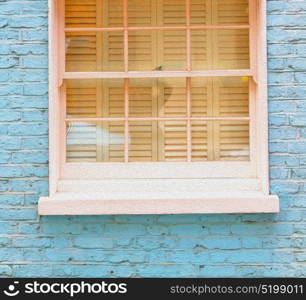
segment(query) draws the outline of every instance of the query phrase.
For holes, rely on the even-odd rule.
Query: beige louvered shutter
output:
[[[163,30],[158,32],[158,64],[161,68],[161,70],[184,70],[186,67],[186,34],[184,30]],[[162,26],[170,26],[185,25],[185,0],[157,0],[157,25]]]
[[[247,121],[218,121],[214,123],[213,135],[214,151],[214,160],[247,160],[249,157],[249,127]],[[234,78],[219,78],[213,80],[214,106],[213,105],[214,115],[222,117],[233,116],[248,116],[249,107],[248,82],[247,78],[236,77]]]
[[[122,34],[116,32],[102,33],[98,32],[96,33],[79,32],[66,34],[66,59],[67,63],[66,68],[70,71],[106,71],[108,70],[119,71],[123,63],[123,39]],[[68,129],[68,138],[67,161],[122,161],[124,151],[123,146],[124,134],[123,123],[117,122],[106,122],[86,123],[84,122],[79,124],[71,123]],[[122,116],[123,110],[123,85],[115,80],[84,80],[74,81],[72,80],[67,82],[67,115],[74,117],[111,117]],[[122,25],[122,0],[105,1],[95,0],[68,0],[66,3],[66,26],[73,27],[118,26]]]
[[[101,161],[122,162],[124,158],[124,121],[106,121],[100,123],[100,139],[97,141],[101,148]],[[113,118],[120,117],[124,117],[124,96],[123,79],[103,79],[101,83],[99,90],[101,90],[101,95],[97,98],[100,99],[100,116],[105,118],[109,117]]]
[[[137,31],[129,31],[129,70],[134,71],[144,71],[142,70],[151,71],[157,67],[157,50],[156,46],[157,42],[157,32],[153,30],[141,30]],[[141,3],[137,0],[128,0],[128,22],[129,26],[156,26],[156,0],[143,0]]]
[[[191,44],[192,66],[192,70],[201,70],[212,69],[212,52],[213,48],[211,47],[212,35],[212,30],[191,30]],[[190,0],[190,5],[191,25],[211,25],[211,0],[205,0],[207,1],[199,0]]]
[[[214,55],[214,69],[245,69],[249,68],[249,42],[248,29],[227,29],[225,30],[213,30],[213,43],[214,47],[213,51]],[[239,25],[248,24],[248,0],[217,0],[212,2],[212,24],[219,25]]]
[[[213,160],[214,156],[213,141],[213,123],[209,121],[192,121],[191,125],[192,131],[192,160],[194,161]],[[192,88],[191,90],[192,110],[191,108],[192,117],[204,117],[213,115],[213,80],[210,78],[195,78],[197,77],[191,79],[191,84]]]
[[[96,71],[97,55],[97,37],[95,33],[91,32],[70,32],[66,34],[66,71]],[[65,19],[66,27],[96,27],[96,0],[65,0]]]
[[[118,162],[122,162],[124,159],[124,122],[101,122],[101,134],[99,143],[101,146],[101,161]],[[102,60],[102,71],[123,71],[124,62],[123,61],[124,57],[123,50],[124,46],[123,41],[123,32],[108,32],[100,33]],[[123,80],[117,79],[107,79],[102,81],[100,89],[101,89],[101,106],[100,117],[123,117],[124,113],[124,97]],[[104,0],[101,9],[103,18],[100,22],[102,27],[117,27],[123,25],[123,0]]]
[[[249,43],[248,30],[243,30],[229,29],[227,30],[219,30],[213,31],[212,44],[214,45],[213,54],[213,68],[218,69],[245,69],[249,68]],[[213,136],[214,160],[247,160],[249,157],[249,129],[248,122],[238,121],[219,121],[213,123]],[[225,117],[234,116],[248,116],[249,112],[249,107],[248,82],[247,78],[235,77],[237,78],[217,78],[213,80],[213,112],[215,116],[221,116]],[[212,8],[212,24],[221,25],[239,25],[248,24],[248,0],[217,0],[211,2]]]
[[[110,32],[98,33],[100,49],[99,48],[99,53],[101,53],[103,62],[102,67],[103,71],[124,71],[124,45],[123,41],[124,39],[123,32],[119,31],[112,31]],[[123,0],[96,0],[98,4],[100,1],[100,6],[99,10],[104,13],[99,13],[97,21],[100,26],[105,27],[114,27],[123,26]]]
[[[130,122],[129,131],[130,138],[129,155],[129,161],[157,161],[158,143],[157,121],[139,121],[137,122]],[[147,79],[130,79],[129,90],[129,113],[130,117],[157,117],[157,79]]]
[[[95,71],[97,62],[97,38],[95,33],[89,33],[87,32],[77,33],[70,32],[66,34],[66,70],[71,71]],[[72,123],[67,124],[67,161],[75,162],[84,161],[97,161],[97,134],[98,132],[96,124],[92,124],[84,122],[80,123]],[[96,80],[85,80],[79,81],[69,80],[66,84],[66,90],[67,112],[68,117],[97,117],[97,85]],[[67,27],[96,27],[96,0],[66,0],[65,13],[65,22]]]
[[[84,122],[73,123],[73,122],[68,124],[67,129],[67,161],[73,162],[84,161],[96,161],[97,157],[97,125]],[[79,82],[70,79],[66,84],[67,116],[79,118],[82,117],[96,117],[97,105],[97,86],[95,80],[86,80]]]
[[[158,142],[157,129],[157,122],[153,121],[141,121],[133,122],[129,122],[129,161],[157,161],[157,146]],[[147,71],[151,71],[157,67],[157,32],[153,30],[129,31],[129,70]],[[129,117],[157,117],[157,79],[129,79]],[[143,0],[141,4],[136,0],[130,0],[128,3],[129,26],[156,26],[157,0]]]
[[[159,123],[159,160],[166,161],[186,161],[187,153],[187,146],[186,121],[163,121]],[[158,107],[160,116],[165,117],[171,117],[186,116],[186,78],[164,78],[158,80]]]

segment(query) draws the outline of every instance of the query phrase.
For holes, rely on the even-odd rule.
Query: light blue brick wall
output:
[[[77,216],[65,217],[60,216],[37,218],[37,200],[40,195],[46,195],[48,191],[48,163],[47,112],[48,106],[47,33],[47,0],[0,0],[0,216],[0,276],[69,276],[74,277],[117,276],[214,276],[231,277],[306,276],[306,185],[305,181],[306,171],[306,81],[306,29],[306,0],[268,0],[269,103],[270,119],[270,154],[272,192],[279,194],[281,201],[281,214],[229,215]]]

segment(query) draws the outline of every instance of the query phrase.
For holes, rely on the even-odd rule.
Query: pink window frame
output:
[[[262,184],[262,190],[265,195],[269,194],[268,163],[267,86],[266,43],[266,0],[249,0],[250,6],[250,25],[230,26],[230,28],[250,28],[250,69],[244,70],[222,70],[194,71],[190,70],[191,63],[189,58],[186,71],[154,71],[154,75],[150,72],[144,72],[128,71],[128,59],[126,50],[124,60],[125,72],[65,72],[65,52],[64,37],[66,29],[64,23],[64,0],[49,0],[49,97],[49,146],[50,176],[49,182],[50,186],[50,195],[56,193],[58,181],[61,177],[61,168],[63,167],[65,151],[64,135],[65,107],[63,98],[63,80],[77,78],[118,78],[163,77],[167,76],[174,77],[213,76],[248,76],[252,78],[250,85],[250,93],[254,99],[250,110],[252,142],[251,147],[251,156],[256,157],[256,173]],[[189,26],[190,14],[187,9],[187,25],[175,27],[175,29],[187,29],[187,53],[190,53],[190,29],[223,29],[229,26]],[[113,30],[124,30],[125,49],[127,45],[127,18],[125,17],[124,27]],[[125,122],[127,122],[128,108],[128,96],[125,92]],[[85,31],[102,31],[107,29],[101,28],[86,28]],[[190,116],[190,97],[188,97],[187,116]],[[70,169],[72,173],[76,170],[80,170],[75,165]],[[80,31],[80,28],[70,28],[69,31]],[[132,29],[143,29],[145,27],[133,27]],[[188,144],[190,145],[190,134],[188,134]],[[190,160],[190,146],[187,154]],[[127,151],[125,151],[125,159],[127,162]],[[128,148],[127,138],[124,145]],[[151,29],[159,29],[159,27],[151,27]],[[125,0],[125,15],[127,5]],[[187,6],[190,0],[185,0]],[[188,126],[190,131],[190,118]],[[125,87],[127,82],[125,78]]]

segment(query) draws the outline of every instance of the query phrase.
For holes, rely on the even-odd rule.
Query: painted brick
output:
[[[44,56],[25,56],[27,57],[22,57],[21,62],[22,67],[25,68],[31,69],[42,68],[46,68],[48,63],[48,61],[46,57]]]
[[[268,0],[268,74],[270,157],[270,171],[271,191],[280,195],[281,214],[185,215],[138,216],[69,216],[37,217],[37,203],[39,196],[48,194],[48,27],[48,4],[46,0],[0,1],[0,201],[0,277],[179,277],[306,277],[305,250],[306,244],[305,213],[306,203],[306,141],[305,117],[306,107],[306,31],[302,28],[306,21],[306,1]]]
[[[20,16],[16,17],[16,16],[9,20],[9,26],[13,28],[35,28],[43,26],[47,26],[47,18],[39,17],[34,17],[36,18],[25,16]]]
[[[291,167],[295,167],[299,166],[300,162],[298,157],[294,156],[286,155],[271,155],[270,158],[270,165],[273,166]]]
[[[305,112],[304,114],[300,113],[302,114],[296,114],[292,116],[291,115],[289,121],[291,125],[296,126],[306,126],[306,116]]]
[[[10,125],[9,124],[8,133],[10,135],[25,135],[31,133],[30,135],[34,136],[37,135],[42,135],[47,134],[48,130],[48,129],[45,123],[14,123]]]
[[[269,132],[269,136],[270,140],[280,140],[295,139],[297,136],[297,129],[295,128],[288,128],[280,127],[278,128],[270,128]]]

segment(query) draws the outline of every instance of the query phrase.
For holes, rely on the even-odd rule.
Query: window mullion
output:
[[[129,79],[125,77],[124,82],[124,162],[126,163],[128,162],[129,150],[129,124],[128,120],[129,114]],[[123,13],[124,35],[124,71],[128,73],[128,0],[123,0]]]
[[[186,91],[187,99],[186,103],[187,107],[187,161],[189,162],[191,161],[192,153],[192,145],[191,118],[191,77],[187,77],[186,80]],[[185,0],[185,6],[186,28],[186,41],[187,41],[186,45],[187,67],[187,71],[191,73],[191,62],[192,64],[191,55],[191,45],[190,14],[190,0]]]

